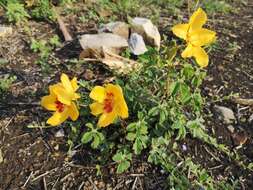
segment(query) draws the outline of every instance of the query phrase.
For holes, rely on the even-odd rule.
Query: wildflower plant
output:
[[[79,117],[79,111],[82,119],[75,125],[68,122],[74,135],[70,135],[68,143],[72,147],[79,142],[96,150],[98,155],[94,162],[94,154],[89,158],[98,166],[113,160],[117,168],[117,174],[127,171],[131,166],[132,159],[144,153],[148,162],[159,166],[168,174],[168,188],[175,189],[220,189],[220,186],[210,175],[207,171],[196,164],[179,150],[178,146],[186,137],[195,138],[216,148],[223,153],[227,151],[226,147],[217,143],[215,139],[208,135],[204,127],[203,108],[205,101],[202,97],[200,87],[206,74],[202,69],[190,64],[186,60],[176,56],[179,47],[174,43],[171,47],[162,46],[160,52],[151,48],[143,55],[139,55],[137,62],[143,63],[141,67],[133,71],[127,77],[117,76],[113,83],[106,83],[101,86],[95,85],[91,82],[79,80],[79,85],[76,76],[71,81],[66,74],[61,74],[61,82],[49,87],[49,95],[42,98],[41,105],[48,110],[54,112],[52,117],[48,119],[47,123],[53,126],[59,125],[69,118],[74,121]],[[214,41],[216,36],[215,32],[202,28],[207,19],[206,14],[202,9],[198,9],[190,19],[189,23],[176,25],[172,30],[174,34],[187,41],[187,47],[182,54],[182,57],[195,57],[198,64],[202,67],[208,66],[208,56],[202,47]],[[81,94],[76,93],[80,85],[82,89]],[[79,110],[77,106],[76,101],[83,107]],[[187,173],[192,175],[190,180]],[[94,116],[99,117],[98,122]]]

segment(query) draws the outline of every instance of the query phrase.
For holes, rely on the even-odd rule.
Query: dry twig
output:
[[[135,189],[138,178],[139,177],[136,177],[132,187],[131,189],[134,190]]]
[[[28,177],[26,181],[22,187],[21,188],[21,189],[25,189],[26,186],[30,179],[33,174],[33,170]]]
[[[233,98],[233,100],[235,103],[247,106],[253,106],[253,99],[249,99],[237,98]]]
[[[91,177],[88,178],[89,181],[93,186],[95,190],[99,190],[92,180],[91,181]]]

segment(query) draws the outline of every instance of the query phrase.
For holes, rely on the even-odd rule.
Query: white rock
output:
[[[12,34],[12,28],[10,27],[0,26],[0,37],[6,37],[4,36]]]
[[[134,55],[139,55],[144,54],[147,50],[145,43],[142,36],[136,33],[132,33],[129,40],[129,47],[131,51]]]
[[[113,52],[114,53],[119,53],[128,47],[128,44],[126,39],[118,35],[109,33],[102,33],[98,34],[88,34],[82,35],[80,40],[79,40],[81,45],[84,50],[92,49],[95,50],[100,51],[104,48],[109,51]]]
[[[226,107],[222,106],[215,106],[216,111],[221,114],[221,117],[222,115],[224,121],[226,124],[230,124],[234,122],[233,121],[237,120],[236,119],[233,111],[230,109]]]
[[[57,138],[64,137],[65,136],[64,131],[65,130],[62,129],[58,130],[55,134],[56,139]]]
[[[138,33],[138,34],[142,35],[146,43],[152,46],[154,46],[160,48],[161,37],[157,27],[151,22],[151,20],[144,18],[139,17],[135,17],[132,21],[132,32]]]
[[[127,24],[124,22],[113,22],[103,25],[102,26],[98,31],[100,33],[104,33],[108,32],[111,33],[116,34],[125,38],[126,39],[128,39],[129,35],[129,28],[128,24]]]

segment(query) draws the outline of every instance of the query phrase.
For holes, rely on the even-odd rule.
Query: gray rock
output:
[[[232,125],[230,125],[227,127],[230,132],[233,133],[234,133],[235,129]]]
[[[132,24],[132,32],[134,32],[139,34],[143,36],[145,42],[150,45],[153,46],[160,48],[161,37],[157,27],[151,22],[151,20],[144,18],[139,17],[135,17],[132,21],[131,26]]]
[[[65,130],[61,129],[59,130],[55,133],[55,137],[58,138],[64,137],[65,135],[64,131]]]
[[[98,34],[88,34],[82,35],[79,41],[83,49],[84,50],[88,50],[90,49],[95,50],[101,52],[102,49],[104,48],[109,51],[117,54],[121,52],[128,47],[128,43],[126,39],[118,35],[109,33],[102,33]]]
[[[234,122],[236,119],[233,111],[230,109],[226,107],[222,106],[215,106],[215,108],[217,112],[217,113],[221,114],[221,115],[223,119],[226,124],[230,124]]]
[[[142,36],[136,33],[132,33],[129,40],[129,47],[131,52],[135,55],[139,55],[144,54],[147,50],[145,43]]]
[[[249,123],[253,122],[253,113],[249,118]]]
[[[0,37],[4,37],[8,35],[12,34],[12,28],[11,27],[1,26],[0,27]]]
[[[124,22],[113,22],[103,25],[102,26],[98,31],[100,33],[104,33],[108,32],[111,33],[116,34],[126,39],[128,39],[129,35],[129,28],[128,24],[127,24]]]

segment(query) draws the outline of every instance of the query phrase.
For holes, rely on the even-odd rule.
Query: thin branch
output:
[[[59,25],[59,27],[64,37],[65,41],[72,41],[73,39],[69,32],[68,31],[68,30],[65,25],[65,24],[62,19],[60,15],[57,14],[57,21]]]
[[[43,182],[44,190],[47,190],[47,185],[45,177],[43,177]]]

